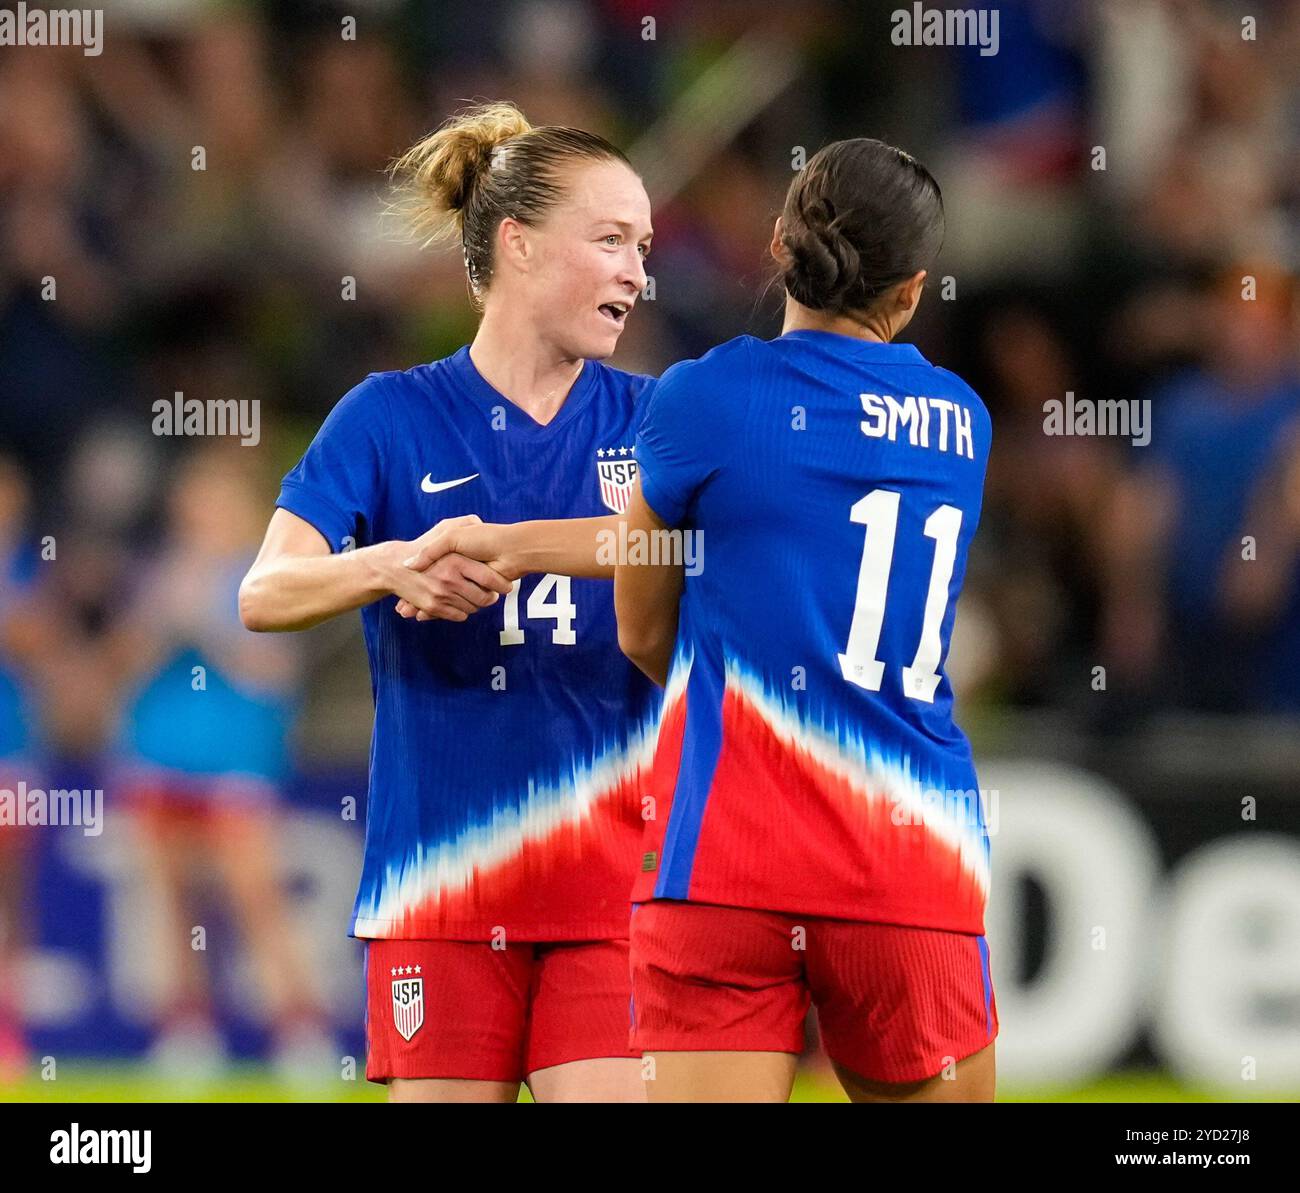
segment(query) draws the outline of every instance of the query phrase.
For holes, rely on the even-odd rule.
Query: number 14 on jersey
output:
[[[573,627],[577,614],[576,606],[571,598],[571,578],[566,575],[547,573],[541,577],[529,596],[526,605],[526,614],[529,620],[551,619],[556,623],[550,635],[553,643],[561,645],[576,645],[576,634]],[[525,631],[520,627],[519,598],[522,580],[515,580],[503,604],[503,628],[498,636],[501,645],[519,645],[525,642]]]

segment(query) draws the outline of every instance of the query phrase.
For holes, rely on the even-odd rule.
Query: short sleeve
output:
[[[685,361],[670,368],[651,388],[644,404],[636,445],[638,472],[644,498],[661,520],[669,526],[681,526],[697,493],[722,466],[729,451],[729,436],[724,432],[717,368],[710,360]]]
[[[372,374],[347,393],[332,410],[298,464],[285,476],[276,505],[307,521],[321,533],[334,552],[371,543],[382,492],[385,460],[389,457],[391,418],[387,386],[381,375]]]

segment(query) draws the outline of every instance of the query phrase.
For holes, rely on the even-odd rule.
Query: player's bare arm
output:
[[[679,601],[683,585],[683,566],[679,563],[630,565],[620,561],[615,573],[615,604],[620,649],[639,669],[660,686],[666,684],[677,635]],[[644,500],[639,480],[633,490],[626,515],[627,539],[669,529]]]
[[[614,574],[612,556],[605,545],[618,534],[619,514],[579,519],[530,520],[512,524],[473,522],[453,518],[439,523],[421,538],[422,547],[404,562],[415,571],[426,571],[450,553],[482,562],[511,582],[533,573],[546,572],[577,577],[613,580]],[[435,619],[406,600],[398,600],[397,611],[401,617],[423,621]]]
[[[531,520],[510,524],[448,519],[436,525],[421,541],[421,547],[406,560],[407,566],[420,572],[428,568],[446,553],[455,553],[485,563],[511,581],[536,572],[552,572],[577,577],[612,579],[615,571],[610,556],[601,547],[617,534],[620,515],[573,519]]]
[[[405,568],[402,562],[420,549],[424,540],[406,541],[395,540],[336,554],[314,526],[284,509],[277,509],[270,522],[263,544],[239,591],[240,616],[246,628],[256,631],[283,631],[307,629],[337,615],[393,595],[432,617],[464,622],[470,614],[495,603],[510,587],[510,582],[484,563],[454,554],[445,554],[424,573]]]

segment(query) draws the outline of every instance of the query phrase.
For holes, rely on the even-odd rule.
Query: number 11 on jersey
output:
[[[901,495],[895,491],[878,488],[856,502],[850,510],[851,521],[866,525],[866,536],[858,577],[854,610],[846,650],[837,656],[844,679],[869,691],[879,691],[883,680],[885,663],[876,658],[883,626]],[[935,550],[928,588],[920,638],[911,666],[902,667],[902,687],[906,696],[931,704],[939,683],[938,670],[942,652],[940,630],[946,610],[962,517],[961,509],[945,504],[938,507],[925,521],[924,534],[935,541]]]

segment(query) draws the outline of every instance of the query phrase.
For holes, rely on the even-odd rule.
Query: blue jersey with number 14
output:
[[[618,651],[611,582],[548,574],[526,576],[512,593],[463,622],[403,620],[391,595],[361,610],[376,705],[364,866],[351,929],[356,937],[535,941],[620,938],[628,935],[628,893],[641,833],[640,770],[648,759],[660,702],[657,691]],[[489,385],[464,348],[449,358],[405,370],[372,374],[337,404],[299,464],[285,478],[277,504],[316,526],[334,551],[417,537],[443,518],[472,514],[491,522],[599,516],[622,507],[631,491],[636,404],[648,380],[588,360],[555,418],[541,425]]]

